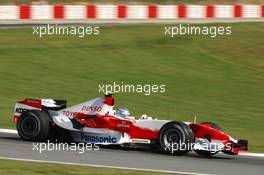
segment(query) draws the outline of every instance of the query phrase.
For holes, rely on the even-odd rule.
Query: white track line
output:
[[[0,127],[0,133],[4,133],[17,134],[17,130],[11,129],[1,129]]]
[[[239,155],[246,156],[259,157],[264,157],[264,154],[262,153],[258,153],[244,152],[240,152]]]
[[[258,157],[264,157],[264,153],[258,153],[246,152],[242,151],[244,152],[240,152],[239,155],[245,156]],[[11,129],[1,129],[0,127],[0,133],[4,133],[17,134],[17,130]]]
[[[56,164],[67,165],[71,165],[86,166],[100,168],[108,168],[117,169],[132,170],[141,171],[154,172],[169,173],[178,174],[195,175],[213,175],[211,174],[196,173],[188,172],[176,171],[158,170],[149,169],[137,168],[124,167],[114,166],[99,165],[93,164],[86,164],[78,163],[64,162],[54,161],[38,160],[28,159],[12,158],[0,157],[0,159],[9,160],[25,161],[28,162],[46,163]]]

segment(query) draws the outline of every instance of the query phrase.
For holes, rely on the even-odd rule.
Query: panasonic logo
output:
[[[85,142],[94,143],[115,143],[117,142],[117,138],[113,137],[109,136],[111,135],[104,137],[94,136],[86,135],[82,133],[81,134],[81,140]]]

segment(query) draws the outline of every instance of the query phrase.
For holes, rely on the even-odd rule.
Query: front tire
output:
[[[49,134],[50,129],[49,122],[49,118],[48,114],[42,111],[38,110],[31,110],[24,113],[22,113],[17,123],[17,129],[19,136],[23,139],[27,141],[35,141],[39,142],[44,141],[46,140]]]
[[[198,155],[206,157],[210,157],[218,153],[219,152],[215,152],[203,150],[194,150]],[[200,124],[206,124],[210,126],[210,127],[219,131],[223,131],[223,129],[218,125],[212,122],[204,122]]]
[[[187,154],[192,148],[192,144],[194,141],[194,136],[192,131],[190,127],[184,123],[182,122],[174,121],[176,122],[170,122],[166,124],[161,128],[158,139],[158,145],[160,149],[161,150],[166,153],[168,153],[180,156]]]
[[[219,152],[214,152],[202,150],[194,150],[198,155],[206,157],[210,157],[218,153]]]

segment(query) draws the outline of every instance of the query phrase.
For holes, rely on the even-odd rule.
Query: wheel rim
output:
[[[20,125],[21,133],[24,137],[31,137],[37,135],[39,131],[39,125],[37,119],[33,116],[28,116],[26,117],[22,120]]]
[[[164,132],[163,137],[163,142],[165,145],[165,147],[170,146],[172,146],[181,142],[182,142],[183,139],[182,134],[181,132],[175,129],[168,129],[168,130]]]

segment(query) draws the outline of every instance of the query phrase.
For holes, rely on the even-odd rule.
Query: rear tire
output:
[[[192,131],[190,127],[184,123],[183,122],[173,121],[175,122],[170,122],[166,124],[161,128],[158,139],[158,145],[161,151],[165,153],[172,154],[180,156],[187,154],[188,152],[192,150],[192,144],[194,141],[194,136]]]
[[[17,125],[17,130],[20,137],[25,140],[30,141],[34,141],[39,142],[44,141],[46,140],[48,136],[50,131],[49,118],[48,114],[42,111],[38,110],[32,110],[22,113],[18,120]]]

